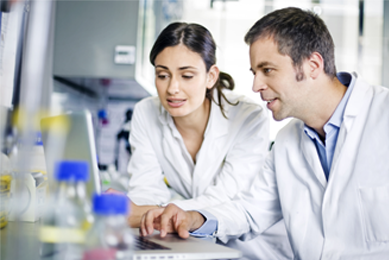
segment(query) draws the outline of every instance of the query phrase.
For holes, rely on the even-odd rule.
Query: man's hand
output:
[[[189,232],[197,229],[201,227],[205,221],[204,217],[199,213],[195,211],[185,211],[178,207],[174,204],[169,204],[167,207],[150,210],[142,216],[140,227],[140,233],[143,237],[153,233],[153,230],[156,229],[160,231],[160,236],[165,237],[167,233],[177,233],[182,238],[189,238]]]

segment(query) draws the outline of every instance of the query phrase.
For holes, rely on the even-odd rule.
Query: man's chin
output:
[[[272,115],[274,120],[278,122],[283,120],[289,117],[287,116],[285,116],[273,113]]]

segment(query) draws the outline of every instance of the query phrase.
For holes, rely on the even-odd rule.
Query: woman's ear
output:
[[[220,72],[219,69],[216,65],[212,65],[208,72],[207,81],[207,88],[210,89],[212,88],[217,81],[219,77]]]

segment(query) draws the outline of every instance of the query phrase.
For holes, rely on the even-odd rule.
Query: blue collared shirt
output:
[[[343,121],[344,111],[353,88],[355,83],[355,76],[349,73],[341,72],[342,73],[337,73],[337,77],[342,84],[348,87],[347,91],[331,117],[328,121],[324,126],[323,129],[325,133],[325,137],[324,144],[318,133],[313,129],[306,125],[304,125],[304,131],[307,135],[315,144],[319,157],[321,164],[327,180],[331,169],[333,158],[339,132],[340,127]]]

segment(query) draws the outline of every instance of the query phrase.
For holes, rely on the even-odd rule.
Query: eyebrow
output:
[[[161,68],[167,70],[168,70],[168,67],[161,65],[155,65],[155,68]]]
[[[190,66],[182,66],[184,67],[180,67],[179,70],[193,69],[198,70],[196,67]],[[165,66],[161,65],[156,65],[155,68],[161,68],[167,70],[169,70],[169,68]]]
[[[260,63],[255,67],[259,69],[260,69],[266,66],[276,66],[275,64],[267,61],[265,61]],[[251,69],[250,67],[250,71],[253,71],[252,67]]]

